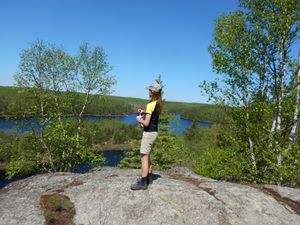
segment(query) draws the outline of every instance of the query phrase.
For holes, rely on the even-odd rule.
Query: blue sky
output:
[[[115,76],[117,83],[113,88],[113,95],[132,97],[148,98],[147,93],[144,88],[151,83],[160,73],[166,86],[164,98],[169,101],[196,102],[206,103],[206,97],[202,97],[198,85],[202,80],[213,80],[217,75],[212,71],[211,58],[207,50],[212,38],[214,26],[214,20],[223,13],[236,10],[238,6],[238,0],[42,0],[0,0],[0,85],[9,86],[14,85],[13,75],[17,73],[21,50],[29,48],[31,43],[39,39],[52,44],[63,47],[68,53],[75,55],[81,43],[88,42],[92,46],[103,46],[109,62],[113,67],[111,74]]]

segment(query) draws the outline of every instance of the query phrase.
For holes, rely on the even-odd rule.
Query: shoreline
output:
[[[86,114],[82,116],[82,118],[87,117],[118,117],[127,116],[127,117],[131,114],[135,114],[133,113],[125,114],[125,113],[123,114],[118,114],[114,115],[110,114],[104,115],[90,114]],[[0,115],[0,119],[15,120],[20,120],[24,119],[24,120],[28,119],[32,119],[35,117],[33,116],[25,116],[17,119],[11,115]],[[73,117],[72,115],[68,115],[67,117]]]

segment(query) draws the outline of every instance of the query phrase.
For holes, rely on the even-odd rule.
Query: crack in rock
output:
[[[271,188],[264,186],[253,186],[257,189],[270,196],[271,196],[278,202],[287,208],[286,206],[288,206],[292,209],[295,214],[300,215],[300,202],[296,201],[286,197],[282,197],[278,192]]]
[[[171,178],[178,180],[179,180],[190,183],[194,185],[207,193],[212,196],[218,201],[222,202],[225,206],[226,203],[220,199],[214,194],[216,194],[216,190],[212,190],[211,188],[203,187],[200,186],[200,184],[206,182],[201,180],[180,174],[174,174],[176,175],[171,175]]]

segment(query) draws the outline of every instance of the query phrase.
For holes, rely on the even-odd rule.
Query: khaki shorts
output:
[[[157,138],[158,134],[158,132],[143,132],[143,134],[141,144],[140,153],[143,154],[148,154],[146,155],[150,154],[152,148],[154,143]]]

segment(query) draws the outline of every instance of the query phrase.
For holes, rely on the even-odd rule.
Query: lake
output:
[[[29,131],[32,130],[28,127],[24,126],[27,122],[24,120],[8,120],[0,119],[0,131],[9,132],[15,131],[19,126],[20,130],[19,133],[24,133]],[[136,122],[135,120],[136,114],[130,114],[127,116],[110,117],[104,116],[86,116],[85,119],[88,120],[103,120],[107,119],[112,120],[118,120],[126,124],[135,124]],[[190,120],[181,118],[180,115],[176,115],[176,119],[178,122],[176,125],[176,121],[171,122],[170,126],[174,129],[175,134],[182,134],[186,127],[188,127],[192,125],[192,121]],[[209,127],[209,124],[205,122],[199,121],[199,125],[206,128]],[[33,121],[33,119],[29,119],[28,122]],[[35,129],[39,129],[36,126]]]
[[[22,127],[20,133],[25,133],[31,130],[30,128],[24,126],[27,122],[20,120],[8,120],[0,119],[0,131],[9,132],[16,131],[16,129]],[[122,151],[104,151],[103,154],[106,159],[106,163],[102,166],[111,166],[113,167],[117,166],[120,161],[127,155]],[[182,134],[184,130],[192,125],[192,120],[183,119],[178,114],[175,121],[171,122],[170,126],[174,129],[174,134]],[[136,122],[135,120],[136,114],[129,114],[128,116],[110,117],[88,116],[84,119],[91,120],[102,120],[106,119],[113,120],[118,120],[126,124],[135,124]],[[92,168],[90,164],[86,163],[86,164],[81,165],[74,171],[81,173],[88,172]],[[16,178],[9,180],[4,179],[4,180],[0,178],[0,189],[2,188],[11,182],[21,178]],[[199,125],[208,129],[209,125],[208,123],[199,121]],[[30,118],[29,121],[33,121]],[[36,126],[35,129],[39,129]]]

